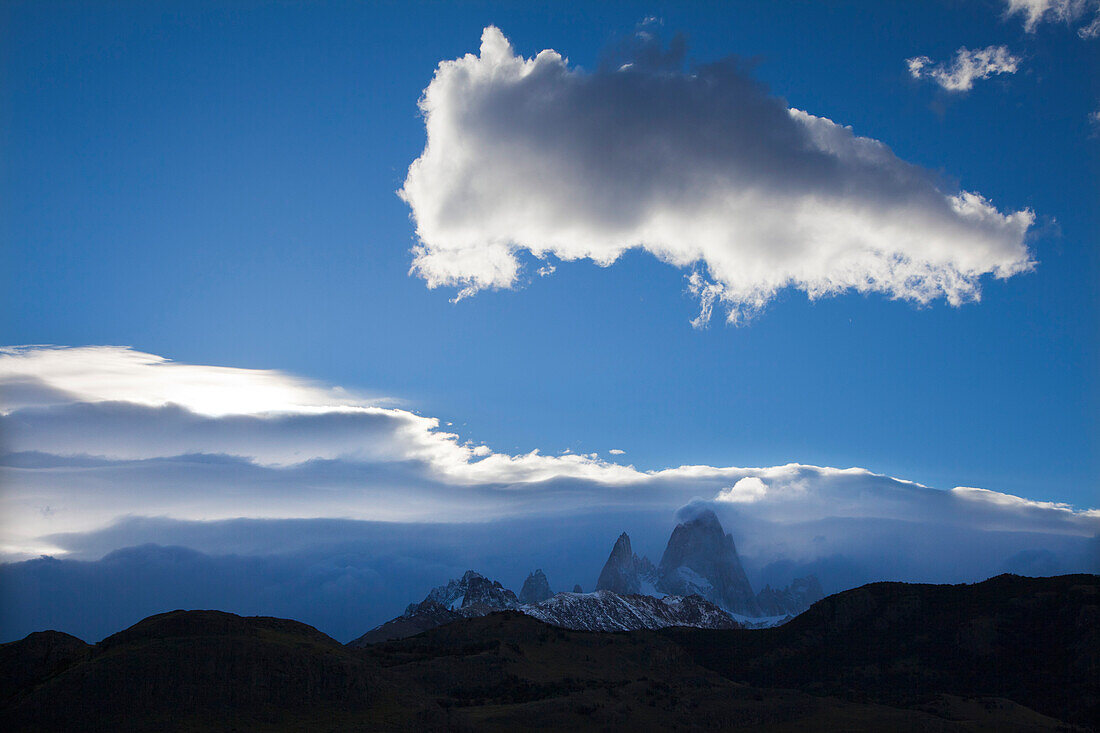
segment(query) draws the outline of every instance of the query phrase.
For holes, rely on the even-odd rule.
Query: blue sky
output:
[[[403,401],[402,406],[452,423],[461,436],[509,453],[626,450],[623,460],[645,470],[685,464],[859,466],[941,488],[977,485],[1038,500],[1097,506],[1100,318],[1097,202],[1100,142],[1088,116],[1100,106],[1100,41],[1079,39],[1073,26],[1050,21],[1029,32],[996,1],[919,4],[489,4],[154,4],[8,3],[3,12],[3,341],[8,344],[125,345],[187,363],[279,370]],[[753,75],[790,104],[884,142],[900,157],[985,196],[1002,212],[1031,208],[1033,271],[1002,280],[983,277],[981,303],[919,306],[878,295],[845,294],[809,302],[801,291],[785,290],[746,326],[691,327],[700,305],[687,293],[686,271],[634,250],[606,269],[586,260],[557,263],[554,275],[451,303],[455,288],[430,289],[410,271],[415,225],[397,192],[426,141],[416,104],[439,62],[477,51],[483,27],[498,25],[523,57],[552,47],[587,70],[649,15],[660,19],[663,38],[686,35],[688,66],[736,55],[751,59]],[[947,61],[957,48],[1005,44],[1021,61],[1019,72],[979,80],[965,95],[908,76],[905,60],[918,54]]]

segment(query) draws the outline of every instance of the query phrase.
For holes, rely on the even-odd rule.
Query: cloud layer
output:
[[[830,591],[878,579],[963,582],[1005,570],[1059,572],[1089,568],[1100,527],[1100,513],[976,488],[939,490],[857,468],[842,469],[794,464],[759,468],[688,466],[646,472],[589,454],[507,455],[440,429],[438,420],[375,403],[368,397],[278,372],[184,364],[121,347],[0,349],[0,562],[0,619],[0,642],[48,625],[95,640],[148,614],[178,607],[206,607],[300,618],[347,639],[392,616],[432,587],[472,567],[516,586],[535,566],[546,569],[556,587],[591,586],[615,537],[625,529],[638,550],[659,559],[678,508],[707,503],[734,534],[753,582],[784,585],[797,575],[815,571]],[[11,562],[43,554],[58,558]]]
[[[25,347],[0,350],[0,433],[3,437],[0,464],[0,554],[13,557],[58,551],[53,535],[99,529],[126,515],[165,516],[187,519],[334,517],[406,522],[477,521],[522,516],[561,516],[612,507],[669,512],[694,498],[709,499],[770,522],[836,516],[906,519],[924,513],[938,521],[976,527],[1017,528],[1087,535],[1100,531],[1100,515],[973,489],[944,492],[865,471],[792,465],[767,468],[686,466],[646,472],[593,454],[504,454],[441,429],[437,420],[397,408],[378,406],[347,391],[270,370],[249,370],[182,364],[122,347]]]
[[[623,62],[588,73],[549,49],[528,60],[516,54],[500,30],[489,26],[483,33],[479,55],[441,62],[420,103],[427,130],[427,147],[411,166],[400,194],[411,207],[418,239],[411,270],[432,287],[453,286],[462,298],[483,289],[512,288],[522,280],[522,251],[540,259],[589,260],[607,267],[630,248],[642,248],[663,261],[689,271],[689,288],[701,301],[701,324],[720,303],[734,323],[756,312],[783,288],[796,288],[815,298],[855,290],[923,303],[942,297],[953,305],[979,298],[982,275],[1006,278],[1033,266],[1024,238],[1034,219],[1030,210],[1002,213],[978,193],[948,189],[930,172],[900,160],[882,142],[854,135],[851,129],[784,104],[747,75],[735,61],[725,61],[682,72],[676,47],[666,52],[643,30]]]
[[[917,79],[926,78],[934,81],[945,90],[955,92],[963,92],[971,90],[975,80],[990,78],[991,75],[1016,73],[1020,59],[1012,55],[1005,45],[973,50],[961,47],[950,64],[935,63],[927,56],[912,57],[906,61],[911,76]]]

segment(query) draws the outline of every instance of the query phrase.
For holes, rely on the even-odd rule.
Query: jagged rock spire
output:
[[[637,594],[640,590],[640,582],[636,571],[633,552],[628,534],[624,532],[618,538],[601,572],[596,585],[596,590],[607,590],[620,594]]]
[[[678,525],[672,533],[658,569],[658,590],[675,595],[698,594],[731,612],[752,616],[761,616],[759,604],[740,562],[732,537],[725,533],[716,515],[709,509],[699,513],[693,518]]]
[[[618,538],[607,561],[604,566],[597,581],[596,590],[606,590],[621,594],[654,593],[655,569],[649,560],[634,553],[631,546],[629,535],[624,532]]]
[[[547,579],[542,569],[537,569],[528,576],[523,585],[518,597],[520,603],[525,604],[531,604],[540,602],[549,598],[553,595]]]

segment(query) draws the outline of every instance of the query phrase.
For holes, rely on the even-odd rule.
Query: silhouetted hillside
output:
[[[1043,578],[1000,577],[974,586],[875,584],[827,598],[788,626],[769,630],[672,629],[621,633],[571,632],[512,611],[460,620],[406,639],[357,648],[343,646],[304,623],[268,618],[245,618],[209,610],[156,615],[91,647],[69,636],[48,632],[0,647],[0,676],[8,686],[0,717],[10,730],[368,730],[391,729],[511,730],[535,726],[556,729],[1012,731],[1070,729],[1056,718],[1085,726],[1096,720],[1098,576]]]
[[[383,726],[440,723],[429,715],[435,709],[430,700],[401,692],[383,680],[377,669],[316,629],[294,621],[260,617],[245,618],[216,611],[179,611],[153,616],[100,642],[66,668],[27,688],[2,713],[15,730],[201,730],[218,728],[250,730],[355,725]],[[4,663],[13,664],[28,653],[28,639],[5,646]]]
[[[699,663],[731,679],[752,684],[796,688],[811,692],[906,706],[918,704],[943,691],[961,695],[989,695],[1009,698],[1052,716],[1083,724],[1100,720],[1100,575],[1077,575],[1037,578],[1003,575],[981,583],[966,585],[876,583],[830,596],[784,626],[751,632],[674,630],[665,632]]]
[[[0,645],[0,706],[25,689],[64,670],[89,652],[92,647],[76,637],[56,631],[33,632],[19,642]]]

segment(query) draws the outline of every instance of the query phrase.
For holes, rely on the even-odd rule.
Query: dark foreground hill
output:
[[[569,632],[513,611],[461,620],[410,638],[359,649],[343,646],[309,626],[281,619],[240,617],[213,611],[175,612],[152,617],[92,647],[52,631],[0,647],[0,722],[5,730],[214,730],[543,729],[906,730],[936,731],[1067,730],[1094,723],[1097,710],[1099,577],[1081,575],[1042,579],[1002,577],[971,586],[875,584],[829,597],[787,626],[772,630],[679,629],[622,633]]]
[[[1039,578],[1002,575],[974,585],[923,585],[899,583],[875,583],[828,597],[784,626],[747,633],[713,631],[701,636],[683,628],[665,632],[700,664],[727,677],[752,684],[796,688],[810,692],[902,706],[914,706],[937,692],[1005,697],[1064,720],[1094,724],[1100,720],[1100,575],[1073,575]]]

